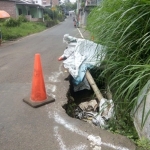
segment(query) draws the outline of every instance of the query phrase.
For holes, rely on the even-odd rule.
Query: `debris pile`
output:
[[[112,95],[108,100],[104,98],[93,79],[89,71],[88,70],[96,66],[100,66],[101,62],[104,60],[105,56],[105,49],[103,46],[88,40],[84,39],[77,38],[70,36],[68,35],[70,34],[65,34],[63,40],[67,45],[67,47],[64,52],[62,56],[61,55],[59,59],[59,60],[63,60],[63,64],[65,69],[67,69],[67,70],[72,77],[73,79],[73,88],[74,92],[80,91],[85,89],[90,90],[92,86],[92,88],[97,98],[95,99],[89,100],[91,101],[82,102],[78,105],[74,111],[74,115],[76,119],[77,118],[88,122],[92,122],[94,124],[103,128],[107,127],[107,121],[114,116],[114,111],[113,113],[114,108],[114,104],[112,99]]]
[[[77,118],[91,123],[91,122],[97,126],[100,126],[102,128],[106,128],[107,126],[107,122],[109,119],[113,117],[113,109],[114,105],[112,100],[108,100],[103,98],[99,103],[95,100],[91,100],[88,102],[84,102],[80,103],[76,110],[75,111],[75,118]]]
[[[66,70],[68,70],[68,71],[73,78],[74,88],[74,92],[79,91],[85,89],[90,89],[89,83],[88,83],[86,78],[85,77],[86,71],[96,66],[99,66],[102,60],[104,60],[105,56],[105,53],[102,45],[97,44],[92,41],[91,41],[84,39],[77,38],[70,36],[68,35],[70,34],[65,34],[63,40],[67,45],[67,47],[64,51],[63,55],[59,57],[65,58],[63,61],[63,65]]]

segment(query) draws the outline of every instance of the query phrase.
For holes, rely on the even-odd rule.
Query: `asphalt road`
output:
[[[57,58],[62,55],[66,45],[63,41],[63,35],[68,33],[72,36],[81,37],[77,28],[74,28],[72,18],[67,18],[65,21],[59,24],[42,32],[35,34],[10,42],[3,43],[0,49],[0,150],[88,150],[92,149],[90,142],[88,139],[88,135],[98,136],[102,139],[102,143],[98,146],[103,150],[109,150],[113,149],[124,150],[134,150],[135,148],[134,144],[124,137],[119,135],[114,135],[95,126],[76,119],[70,118],[62,107],[63,104],[67,103],[66,93],[69,88],[69,82],[64,80],[69,75],[63,71],[62,62],[58,62]],[[54,97],[57,101],[37,108],[33,108],[22,101],[24,100],[22,99],[31,94],[31,87],[33,70],[34,58],[37,53],[41,55],[41,60],[43,73],[47,95]]]

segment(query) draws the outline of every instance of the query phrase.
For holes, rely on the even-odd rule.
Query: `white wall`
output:
[[[35,3],[36,4],[42,5],[42,0],[33,0]]]
[[[40,5],[42,5],[42,0],[21,0],[27,3],[32,3]]]
[[[150,113],[147,118],[147,114],[149,113],[150,109],[150,89],[149,91],[150,87],[150,79],[145,86],[142,91],[139,95],[137,106],[134,111],[132,111],[135,113],[133,117],[135,118],[133,118],[134,120],[134,124],[138,133],[140,137],[145,137],[149,139],[150,139]],[[145,123],[142,129],[141,125],[142,121],[142,116],[144,119],[145,120],[146,119]],[[145,107],[144,114],[143,112],[144,106]],[[137,108],[137,111],[135,111],[136,110]]]

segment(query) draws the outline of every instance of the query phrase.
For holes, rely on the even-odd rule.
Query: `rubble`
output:
[[[68,35],[70,34],[65,34],[63,40],[67,45],[67,47],[64,52],[64,53],[61,57],[65,58],[63,61],[64,68],[68,70],[73,79],[73,83],[74,91],[75,92],[86,89],[89,90],[92,88],[96,96],[96,99],[93,99],[89,101],[83,102],[82,102],[78,105],[74,111],[74,117],[85,121],[90,122],[102,128],[106,128],[107,126],[107,121],[114,116],[114,111],[113,113],[114,106],[113,99],[112,101],[112,96],[109,96],[109,101],[105,98],[104,98],[93,79],[89,71],[88,70],[96,66],[99,66],[104,59],[105,57],[105,51],[104,53],[105,48],[101,45],[97,44],[92,41],[87,40],[85,39],[81,39],[70,36]]]

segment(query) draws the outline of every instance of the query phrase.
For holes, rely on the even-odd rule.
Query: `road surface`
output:
[[[0,150],[92,150],[95,146],[91,147],[91,142],[87,139],[90,134],[94,143],[96,138],[101,138],[101,144],[99,139],[97,146],[103,150],[112,150],[116,149],[121,150],[134,150],[135,148],[134,144],[124,137],[119,135],[115,135],[85,122],[72,118],[67,115],[62,107],[67,101],[66,94],[69,88],[69,82],[64,80],[68,74],[64,72],[62,62],[58,62],[57,58],[62,55],[66,45],[63,41],[63,35],[68,33],[72,36],[81,37],[81,36],[77,28],[74,28],[72,18],[68,17],[65,21],[57,25],[42,32],[25,37],[14,41],[3,43],[0,49]],[[38,52],[41,56],[41,60],[43,73],[47,95],[54,97],[57,101],[37,108],[33,108],[22,101],[25,97],[31,94],[31,87],[33,71],[34,57]]]

